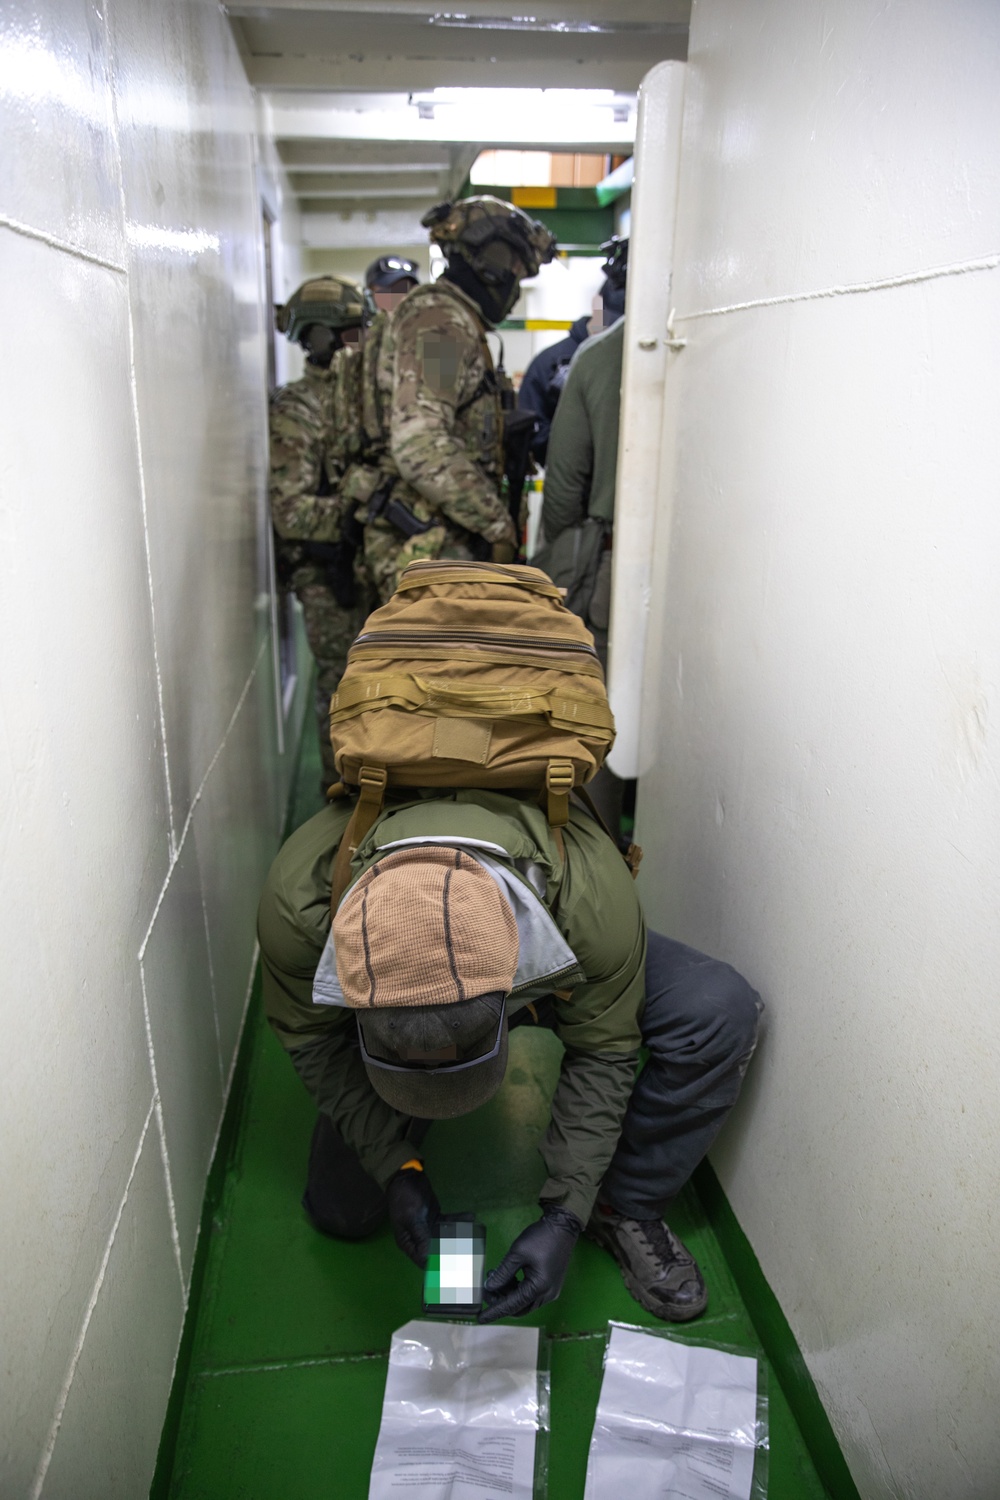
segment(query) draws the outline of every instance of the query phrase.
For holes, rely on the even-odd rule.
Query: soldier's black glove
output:
[[[556,1205],[546,1205],[541,1219],[528,1227],[519,1235],[498,1267],[487,1275],[484,1285],[485,1306],[478,1316],[479,1323],[491,1323],[501,1318],[518,1316],[541,1307],[556,1298],[560,1293],[573,1249],[583,1227],[581,1221],[569,1211]],[[517,1271],[523,1272],[522,1280],[517,1280]]]
[[[440,1205],[424,1171],[409,1167],[398,1170],[385,1188],[390,1222],[397,1245],[420,1269],[425,1268],[430,1248],[430,1240],[440,1216]]]

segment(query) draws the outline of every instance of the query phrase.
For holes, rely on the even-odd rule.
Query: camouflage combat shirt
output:
[[[279,537],[289,542],[310,540],[335,541],[340,537],[342,506],[335,493],[320,494],[321,489],[332,490],[326,457],[331,435],[331,393],[332,370],[307,364],[302,378],[279,389],[271,398],[269,418],[270,452],[269,496],[273,524]]]
[[[516,540],[514,528],[500,491],[503,472],[502,413],[493,363],[476,304],[454,285],[441,280],[415,288],[396,309],[378,342],[376,378],[381,410],[387,414],[383,453],[369,456],[364,474],[353,474],[350,489],[362,503],[361,518],[367,496],[386,475],[398,476],[394,494],[422,520],[442,520],[491,542]]]

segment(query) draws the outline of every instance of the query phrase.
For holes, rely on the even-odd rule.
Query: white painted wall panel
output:
[[[0,1344],[21,1373],[7,1388],[0,1493],[24,1494],[126,1180],[152,1090],[135,957],[167,867],[164,781],[127,366],[120,355],[128,333],[125,277],[1,228],[6,369],[19,377],[5,382],[0,480],[0,787],[0,916],[6,980],[0,991],[0,1012],[7,1037],[0,1093],[0,1147],[5,1206],[0,1225],[4,1296],[0,1302]]]
[[[7,974],[0,1010],[8,1041],[0,1075],[0,1148],[4,1187],[0,1337],[7,1377],[0,1419],[0,1493],[132,1500],[149,1486],[180,1328],[207,1172],[235,1052],[255,947],[254,900],[277,842],[305,700],[305,661],[279,754],[266,540],[264,360],[260,298],[260,206],[255,178],[255,111],[224,15],[208,0],[116,0],[102,8],[82,0],[13,0],[0,19],[0,299],[5,338],[0,411],[0,933]]]
[[[705,0],[694,8],[673,298],[687,348],[671,356],[664,413],[671,457],[661,490],[644,741],[654,761],[638,792],[643,894],[654,923],[735,963],[764,992],[768,1026],[738,1111],[713,1157],[729,1197],[799,1340],[865,1500],[992,1500],[1000,1467],[995,1401],[1000,1128],[997,1124],[1000,792],[995,735],[1000,703],[1000,615],[996,587],[1000,274],[995,267],[846,296],[803,301],[802,290],[928,271],[998,250],[1000,94],[995,87],[1000,15],[993,6],[888,8],[858,0],[836,8]],[[686,319],[687,313],[762,296],[790,298],[781,305]]]
[[[150,555],[175,831],[182,825],[255,661],[268,617],[252,608],[262,586],[256,549],[264,452],[259,436],[266,423],[258,258],[259,206],[253,191],[253,107],[238,58],[220,46],[218,8],[199,4],[133,0],[112,7],[117,108],[123,144],[123,177],[136,348],[136,379],[149,519]],[[191,693],[192,674],[198,674],[199,691]]]
[[[142,974],[173,1200],[185,1283],[189,1280],[207,1173],[223,1100],[223,1066],[215,1008],[205,912],[194,841],[189,836],[175,862],[143,954]]]
[[[45,1500],[104,1500],[109,1493],[140,1497],[148,1494],[173,1367],[178,1322],[184,1311],[170,1240],[170,1221],[155,1122],[150,1120],[103,1274],[103,1279],[60,1418],[54,1456],[45,1478]]]
[[[792,6],[777,0],[752,8],[752,22],[722,0],[695,0],[693,25],[699,47],[685,87],[689,144],[684,216],[677,238],[678,308],[693,309],[886,277],[994,252],[1000,239],[1000,208],[995,195],[996,151],[982,118],[983,103],[995,92],[1000,61],[993,4],[976,0],[945,7],[937,0],[912,0],[904,6],[849,0],[834,7],[813,0]]]
[[[251,683],[193,816],[191,834],[198,865],[199,883],[204,901],[214,1002],[225,1085],[235,1056],[252,974],[246,936],[255,932],[259,890],[255,880],[247,880],[246,871],[267,871],[284,815],[283,805],[279,807],[275,778],[268,775],[266,748],[274,733],[274,696],[269,645],[264,647]]]
[[[0,218],[28,224],[102,258],[123,264],[124,243],[107,37],[102,19],[92,0],[5,0],[0,36]]]

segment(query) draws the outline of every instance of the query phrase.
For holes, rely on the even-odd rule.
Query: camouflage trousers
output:
[[[370,583],[379,603],[385,603],[393,594],[403,571],[411,562],[439,558],[473,560],[467,537],[447,524],[435,525],[424,533],[408,538],[394,527],[377,524],[365,526],[364,543],[364,559]]]
[[[295,581],[295,592],[302,606],[306,636],[316,664],[315,710],[325,785],[329,785],[338,780],[330,737],[329,714],[330,702],[342,675],[349,649],[367,613],[367,600],[360,591],[357,605],[347,610],[337,602],[326,583]]]

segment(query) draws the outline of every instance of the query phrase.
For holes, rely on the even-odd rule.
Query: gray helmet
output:
[[[545,225],[533,219],[512,204],[489,195],[479,195],[457,201],[439,204],[424,215],[421,222],[430,232],[431,241],[441,246],[446,255],[457,254],[469,262],[477,273],[487,280],[499,273],[512,271],[512,259],[515,255],[523,268],[518,279],[536,276],[541,266],[552,261],[557,241]]]
[[[276,327],[292,341],[299,340],[305,329],[312,324],[321,324],[336,330],[363,327],[374,313],[369,294],[347,279],[329,275],[307,281],[295,291],[285,304],[276,308]]]

